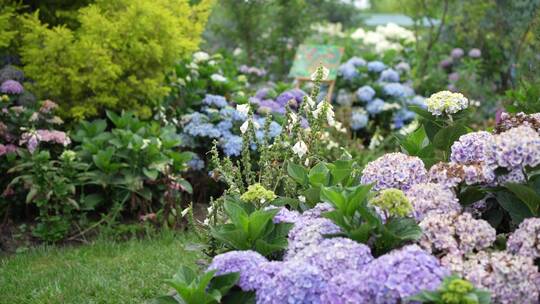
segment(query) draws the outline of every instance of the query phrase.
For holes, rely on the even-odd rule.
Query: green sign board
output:
[[[321,64],[331,71],[327,80],[335,80],[337,76],[337,72],[343,52],[343,48],[331,45],[300,45],[296,53],[292,67],[289,74],[290,77],[299,78],[310,78],[311,76]]]

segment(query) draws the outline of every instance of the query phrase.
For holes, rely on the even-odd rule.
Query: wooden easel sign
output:
[[[311,82],[311,76],[321,64],[322,65],[329,70],[329,77],[321,82],[329,86],[327,97],[330,103],[335,84],[338,70],[343,52],[344,51],[342,47],[331,45],[311,45],[301,44],[296,53],[293,64],[288,77],[296,78],[297,88],[299,88],[303,82]]]

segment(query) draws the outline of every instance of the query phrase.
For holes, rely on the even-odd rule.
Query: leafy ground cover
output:
[[[0,293],[2,297],[1,303],[30,303],[34,304],[49,303],[142,303],[160,293],[167,293],[169,289],[162,281],[170,278],[171,274],[181,265],[194,265],[202,255],[196,251],[189,249],[196,239],[190,234],[180,234],[169,232],[165,232],[143,240],[132,240],[125,242],[113,242],[105,240],[98,240],[88,245],[77,247],[39,247],[22,254],[0,257]]]

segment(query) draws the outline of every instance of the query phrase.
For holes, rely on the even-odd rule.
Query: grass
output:
[[[193,265],[202,255],[198,252],[186,250],[186,246],[194,242],[194,238],[188,234],[175,234],[169,232],[148,239],[117,242],[99,240],[89,245],[60,248],[51,246],[35,248],[25,253],[9,256],[0,256],[0,302],[13,304],[24,303],[41,304],[48,303],[143,303],[147,300],[161,294],[166,293],[170,290],[162,281],[171,277],[182,264]]]

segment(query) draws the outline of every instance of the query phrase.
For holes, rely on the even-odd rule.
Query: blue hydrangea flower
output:
[[[372,62],[368,62],[367,67],[369,72],[379,73],[383,71],[386,67],[386,66],[383,62],[377,61],[370,61]]]
[[[218,138],[221,136],[221,132],[217,129],[216,129],[214,125],[210,123],[197,123],[197,121],[191,121],[184,127],[184,131],[188,134],[192,136],[197,136],[213,138]]]
[[[376,98],[375,99],[368,103],[366,107],[367,112],[372,115],[375,115],[381,112],[385,103],[382,99]]]
[[[194,154],[192,158],[187,164],[189,168],[196,171],[204,169],[205,165],[205,163],[198,155]]]
[[[355,66],[346,62],[339,67],[338,72],[344,79],[350,81],[357,77],[358,76],[358,72]]]
[[[427,109],[427,104],[425,103],[425,99],[424,97],[419,95],[415,95],[415,96],[407,101],[409,105],[415,105],[421,107],[425,109]]]
[[[346,62],[356,67],[365,66],[367,64],[366,61],[362,58],[355,56],[351,58]]]
[[[231,120],[223,120],[216,125],[217,130],[219,130],[222,136],[225,136],[230,134],[231,133],[230,131],[233,126],[233,124]]]
[[[364,128],[367,126],[368,122],[368,116],[366,112],[364,111],[353,111],[351,114],[351,129],[355,130],[359,130]]]
[[[370,86],[368,85],[364,85],[357,90],[356,94],[358,99],[363,102],[367,102],[371,101],[374,97],[376,93],[374,89]]]
[[[414,95],[414,90],[411,88],[407,86],[400,83],[387,83],[383,85],[383,92],[387,95],[392,97],[399,98],[410,97]]]
[[[383,71],[382,72],[380,76],[379,80],[385,82],[399,82],[400,78],[399,73],[393,69],[390,68]]]
[[[203,100],[203,103],[209,106],[215,106],[219,108],[223,108],[227,106],[228,104],[226,98],[222,96],[218,95],[206,94]]]
[[[254,277],[258,275],[258,266],[269,261],[267,259],[255,251],[248,250],[246,251],[232,251],[218,255],[213,258],[212,262],[208,268],[208,270],[216,270],[216,274],[219,275],[236,272],[240,273],[240,278],[237,284],[243,291],[250,291],[255,289],[256,285],[251,282],[255,282]]]
[[[240,112],[235,109],[231,107],[227,106],[227,107],[220,109],[220,115],[225,119],[231,119],[234,121],[239,121],[243,122],[247,119],[247,115],[244,113]]]
[[[393,120],[394,126],[397,130],[398,129],[402,128],[406,123],[412,120],[417,116],[414,112],[404,109],[402,109],[395,113]]]
[[[223,150],[226,156],[238,156],[241,154],[242,148],[242,144],[243,142],[242,137],[235,135],[231,134],[222,138],[220,141],[220,146]]]
[[[323,303],[321,298],[326,289],[326,282],[320,269],[302,261],[289,261],[287,262],[281,262],[281,267],[277,267],[276,263],[273,264],[271,270],[275,272],[265,277],[271,278],[260,286],[257,290],[256,295],[257,304],[281,304],[285,303],[294,304],[321,304]]]

